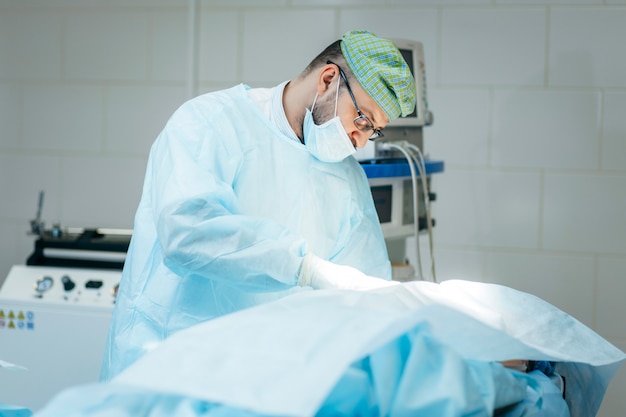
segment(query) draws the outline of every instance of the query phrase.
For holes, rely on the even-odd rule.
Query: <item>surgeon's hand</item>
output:
[[[352,267],[337,264],[324,260],[313,254],[309,253],[305,258],[302,265],[298,280],[298,285],[303,286],[309,286],[315,289],[339,289],[366,290],[385,287],[399,284],[398,282],[385,280],[380,278],[369,276]]]

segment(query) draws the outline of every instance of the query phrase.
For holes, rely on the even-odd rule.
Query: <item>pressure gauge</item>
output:
[[[53,281],[52,277],[48,276],[44,276],[35,282],[34,287],[35,290],[40,294],[41,294],[48,290],[52,287],[53,283]]]

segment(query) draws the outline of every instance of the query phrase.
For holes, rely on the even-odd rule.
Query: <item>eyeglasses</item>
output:
[[[374,140],[380,138],[384,136],[381,129],[376,129],[373,124],[360,110],[357,104],[353,93],[350,87],[349,83],[345,74],[341,67],[337,64],[331,61],[327,61],[327,65],[328,64],[336,65],[350,95],[357,112],[358,116],[354,119],[354,123],[357,128],[361,131],[367,131],[371,130],[374,132],[370,135],[369,140]]]

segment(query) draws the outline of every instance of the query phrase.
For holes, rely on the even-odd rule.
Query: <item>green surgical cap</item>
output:
[[[380,38],[368,31],[350,31],[343,36],[341,44],[342,53],[349,67],[363,88],[368,93],[387,115],[390,121],[402,116],[406,116],[413,112],[416,104],[416,92],[415,81],[407,64],[395,44],[389,40]]]

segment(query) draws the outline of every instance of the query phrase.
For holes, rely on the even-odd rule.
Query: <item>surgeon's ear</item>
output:
[[[318,79],[317,86],[317,92],[320,96],[326,92],[330,88],[332,83],[336,80],[334,79],[339,76],[339,72],[337,66],[332,64],[328,64],[321,68]]]

